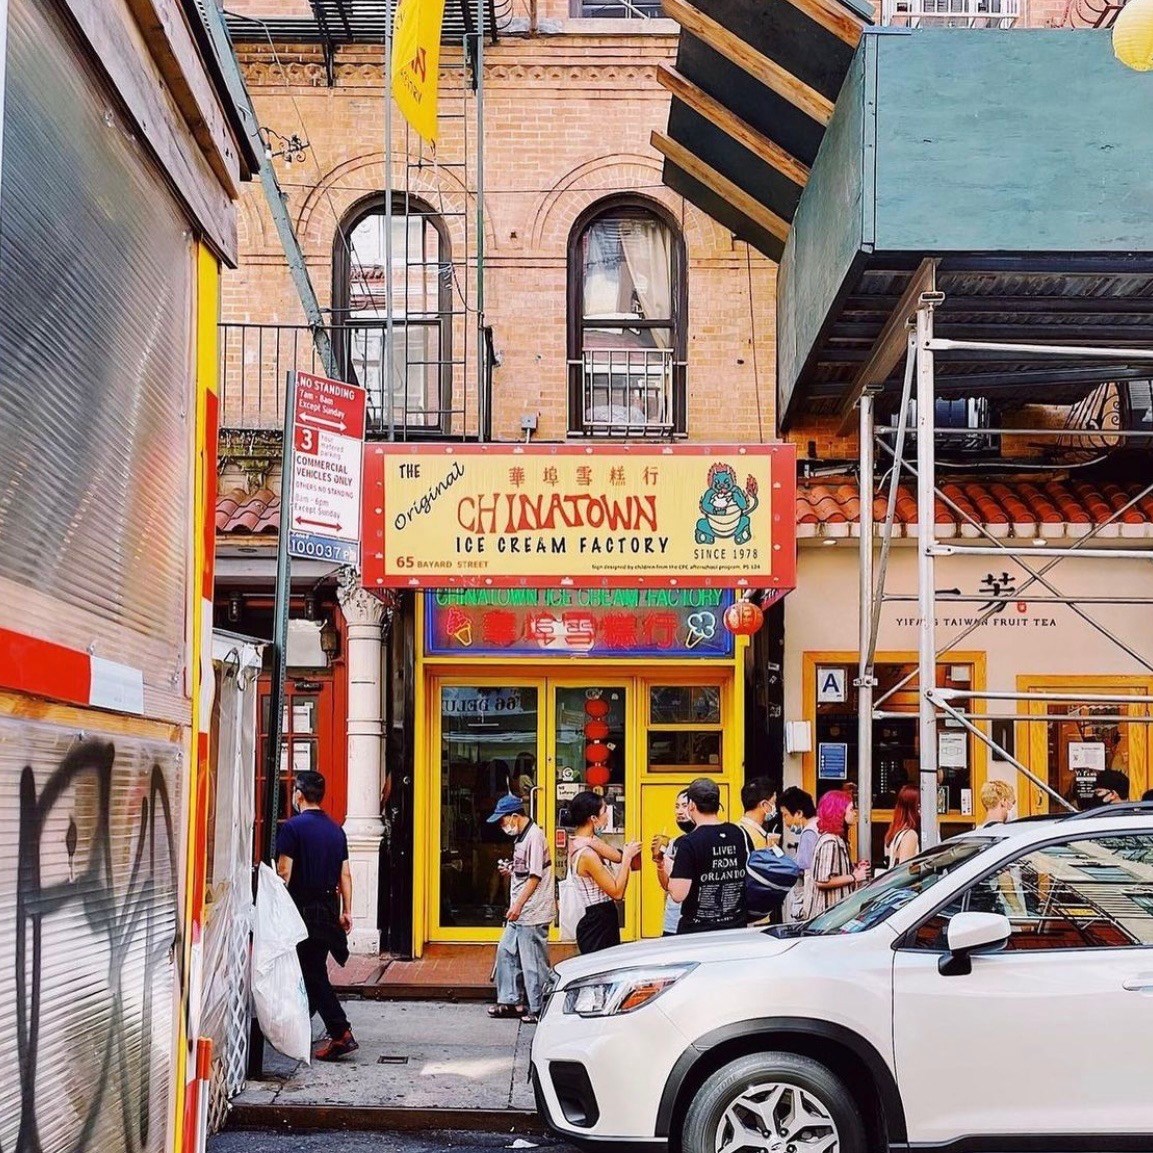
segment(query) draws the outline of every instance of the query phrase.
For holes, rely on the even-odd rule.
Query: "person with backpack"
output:
[[[615,871],[611,870],[596,847],[598,830],[607,822],[608,812],[603,796],[590,791],[581,792],[569,802],[570,821],[576,826],[570,843],[568,874],[561,886],[561,936],[574,935],[581,955],[620,945],[620,931],[616,902],[623,898],[628,886],[633,860],[640,852],[640,842],[630,842],[621,849],[621,864]]]
[[[767,777],[760,777],[749,781],[742,787],[741,798],[743,814],[738,824],[745,836],[748,853],[765,848],[779,838],[773,830],[777,815],[777,801],[778,787],[776,781]]]
[[[745,838],[739,826],[720,818],[720,791],[717,782],[709,778],[696,778],[686,789],[688,818],[694,822],[694,829],[679,840],[668,884],[668,896],[682,904],[678,935],[744,927],[747,923],[746,878],[748,851]]]

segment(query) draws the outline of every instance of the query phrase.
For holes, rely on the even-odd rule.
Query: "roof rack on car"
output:
[[[1126,816],[1147,813],[1153,814],[1153,801],[1148,802],[1123,802],[1102,805],[1094,808],[1071,814],[1061,819],[1069,821],[1083,819],[1092,819],[1107,816]]]

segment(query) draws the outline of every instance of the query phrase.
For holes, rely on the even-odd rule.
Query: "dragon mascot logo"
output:
[[[756,477],[748,476],[744,489],[739,486],[735,469],[730,464],[718,462],[712,465],[708,474],[708,486],[699,503],[701,517],[697,523],[695,537],[697,544],[714,544],[719,539],[732,538],[735,544],[742,545],[752,540],[751,514],[759,504]]]

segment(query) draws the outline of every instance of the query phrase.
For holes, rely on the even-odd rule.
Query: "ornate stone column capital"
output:
[[[351,626],[365,626],[382,627],[391,621],[393,607],[380,597],[365,589],[361,583],[359,573],[350,566],[343,566],[338,573],[337,598],[347,622]],[[388,600],[393,600],[390,592]]]

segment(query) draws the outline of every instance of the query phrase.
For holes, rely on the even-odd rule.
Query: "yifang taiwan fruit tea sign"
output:
[[[376,445],[366,450],[363,532],[363,579],[366,587],[717,587],[790,590],[795,584],[795,448],[784,444],[731,446]]]

